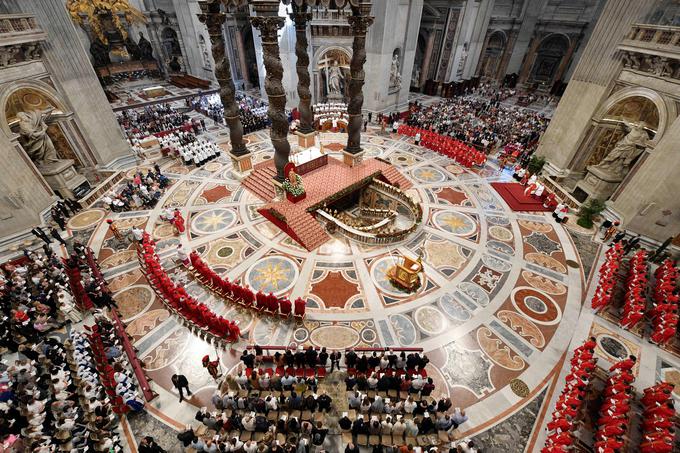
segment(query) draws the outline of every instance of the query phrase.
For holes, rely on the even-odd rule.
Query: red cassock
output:
[[[289,315],[291,311],[292,305],[289,299],[288,298],[284,298],[280,300],[280,306],[281,314],[284,315]]]
[[[174,218],[173,222],[179,233],[183,233],[185,230],[184,224],[184,220],[179,211],[180,210],[175,210],[174,213]]]
[[[304,300],[300,298],[299,298],[294,301],[295,307],[294,305],[295,312],[295,316],[301,317],[305,315],[306,304]]]

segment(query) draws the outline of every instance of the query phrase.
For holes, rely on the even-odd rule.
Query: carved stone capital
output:
[[[293,12],[288,15],[295,24],[296,30],[301,29],[306,30],[307,25],[310,20],[311,22],[312,16],[312,12],[296,11]]]
[[[221,26],[225,23],[226,15],[220,11],[220,1],[203,1],[198,3],[202,11],[198,16],[200,22],[206,25],[211,36],[217,33],[221,33]]]
[[[284,26],[286,18],[277,16],[251,16],[250,19],[251,25],[260,31],[262,40],[263,42],[268,41],[277,40],[277,31]]]
[[[348,22],[352,29],[355,36],[360,35],[365,35],[369,26],[373,24],[374,20],[374,16],[361,16],[353,15],[348,17]]]

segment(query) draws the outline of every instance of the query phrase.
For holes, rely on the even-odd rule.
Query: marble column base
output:
[[[317,131],[313,131],[308,133],[305,133],[297,131],[296,134],[298,137],[298,144],[301,149],[306,149],[311,147],[315,145],[316,139]]]
[[[343,150],[343,161],[347,166],[353,167],[359,164],[363,161],[364,151],[355,154]]]
[[[234,175],[239,179],[242,179],[248,176],[253,169],[251,154],[250,153],[243,155],[238,156],[231,153],[229,153],[229,158],[230,156],[232,162]]]
[[[272,183],[274,186],[276,195],[275,196],[274,201],[280,201],[285,199],[286,197],[286,192],[283,188],[282,183],[274,179],[272,179]]]
[[[77,172],[73,166],[74,160],[61,160],[61,161],[46,165],[38,166],[38,169],[50,187],[56,192],[58,191],[63,197],[79,198],[84,195],[75,190],[84,184],[88,184],[86,178]]]
[[[593,166],[589,166],[585,178],[578,182],[575,187],[573,194],[579,201],[583,202],[589,199],[598,199],[605,202],[614,192],[622,180],[622,178],[610,175],[600,170]],[[586,195],[584,198],[584,192]]]

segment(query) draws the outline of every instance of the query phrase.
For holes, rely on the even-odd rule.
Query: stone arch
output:
[[[44,82],[36,80],[22,80],[8,85],[0,90],[0,127],[7,137],[14,135],[10,127],[10,121],[13,118],[8,118],[8,104],[12,96],[22,90],[33,90],[44,97],[56,108],[64,112],[69,112],[70,110],[66,104],[52,86]]]
[[[677,116],[677,111],[674,101],[665,98],[657,92],[648,88],[634,86],[619,90],[612,94],[602,103],[591,119],[591,123],[585,134],[578,151],[568,168],[577,171],[585,171],[587,166],[597,164],[613,147],[615,143],[623,137],[624,131],[615,123],[608,119],[608,114],[623,105],[627,100],[634,101],[639,97],[639,102],[645,103],[648,109],[655,108],[654,114],[656,123],[649,126],[657,131],[650,141],[649,149],[653,150],[655,146],[663,136],[668,125],[672,123]],[[627,117],[627,121],[637,121],[637,117]],[[649,117],[642,119],[648,122]]]
[[[314,84],[314,92],[315,102],[322,102],[327,100],[328,90],[326,86],[326,79],[325,72],[322,67],[326,56],[332,54],[342,55],[348,66],[352,56],[352,50],[343,46],[331,45],[320,47],[314,54],[312,60],[312,68]],[[342,72],[346,77],[347,70]]]
[[[543,82],[551,85],[554,81],[565,58],[567,56],[572,45],[571,39],[566,34],[560,33],[550,33],[542,39],[538,45],[530,74],[530,80],[533,82]]]
[[[605,119],[608,112],[615,106],[628,98],[637,97],[646,98],[656,106],[658,114],[658,122],[657,131],[652,141],[654,145],[660,140],[669,124],[677,117],[677,110],[675,102],[668,100],[663,96],[657,92],[648,88],[636,86],[632,86],[617,91],[604,101],[593,117],[593,121],[599,122]]]
[[[478,75],[494,79],[498,79],[501,62],[507,47],[508,37],[505,31],[497,29],[491,32],[487,40],[486,46],[483,51],[483,54],[480,60],[479,65]]]

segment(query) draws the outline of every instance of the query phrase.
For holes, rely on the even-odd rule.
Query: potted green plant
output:
[[[527,170],[528,170],[530,174],[539,174],[546,162],[546,160],[544,156],[533,155],[530,160],[527,166]]]
[[[577,224],[582,227],[589,229],[593,227],[593,219],[600,213],[604,210],[606,206],[604,202],[598,199],[590,199],[586,203],[582,205],[578,213],[578,217]]]

